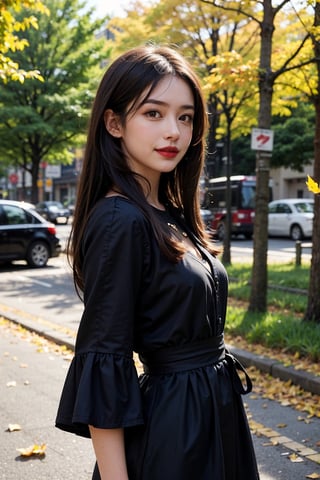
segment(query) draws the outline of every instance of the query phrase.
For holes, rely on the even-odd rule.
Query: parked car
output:
[[[71,214],[69,209],[63,206],[61,202],[55,201],[44,201],[36,204],[36,211],[47,220],[56,224],[61,223],[67,224]]]
[[[204,224],[206,230],[209,235],[209,236],[213,238],[214,234],[212,227],[212,223],[214,216],[211,210],[202,208],[200,210],[201,217]]]
[[[294,199],[286,199],[273,201],[269,203],[268,224],[268,232],[269,236],[283,236],[290,237],[295,241],[312,236],[313,217],[314,207],[314,199],[306,199],[296,198]]]
[[[75,206],[75,202],[76,202],[75,198],[70,198],[72,199],[68,200],[63,204],[65,208],[67,208],[70,212],[71,215],[74,215]]]
[[[48,222],[37,213],[30,205],[23,202],[19,202],[6,200],[0,200],[0,262],[6,262],[16,260],[26,260],[31,267],[44,267],[47,263],[49,258],[58,256],[61,250],[60,242],[56,235],[56,226]]]

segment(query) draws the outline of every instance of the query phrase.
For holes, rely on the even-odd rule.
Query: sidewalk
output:
[[[293,384],[301,386],[304,390],[320,395],[320,376],[316,376],[301,370],[297,370],[291,366],[286,366],[275,360],[227,345],[227,347],[245,367],[253,366],[261,371],[284,381],[291,380]],[[0,315],[8,320],[20,325],[28,330],[32,331],[60,345],[64,345],[68,348],[73,351],[75,342],[75,336],[69,330],[40,318],[27,315],[24,317],[15,314],[11,311],[9,312],[0,306]]]

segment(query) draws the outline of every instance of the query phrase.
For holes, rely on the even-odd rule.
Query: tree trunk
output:
[[[209,127],[207,141],[206,167],[206,174],[208,178],[218,177],[219,159],[217,155],[216,138],[216,133],[219,121],[219,118],[217,112],[217,103],[215,95],[210,95],[207,103],[209,115]]]
[[[39,171],[40,161],[35,162],[34,160],[32,164],[31,174],[32,178],[31,199],[32,203],[37,204],[39,200],[38,191],[38,187]]]
[[[259,151],[256,156],[256,175],[257,179],[256,190],[256,201],[254,227],[254,237],[253,239],[254,251],[252,273],[252,285],[248,310],[252,311],[265,312],[267,307],[267,266],[268,234],[267,230],[268,222],[269,182],[270,158],[270,154],[265,152]],[[263,5],[264,9],[261,27],[260,73],[259,80],[259,109],[258,124],[259,128],[270,129],[271,123],[271,109],[274,79],[271,69],[272,43],[272,38],[274,30],[274,16],[271,0],[264,0]]]
[[[232,160],[231,153],[231,122],[227,115],[227,136],[226,134],[227,152],[226,177],[227,178],[226,187],[226,210],[225,233],[223,241],[223,250],[222,261],[224,265],[231,265],[231,242],[232,220],[232,198],[231,183],[230,179],[231,175]]]
[[[315,321],[320,323],[320,194],[315,196],[312,245],[312,254],[309,287],[307,308],[304,319],[306,321]],[[314,52],[317,68],[317,93],[313,100],[314,102],[316,116],[314,146],[314,169],[313,178],[320,185],[320,92],[320,41],[313,37]],[[314,26],[319,28],[320,24],[320,4],[316,1],[315,8]]]

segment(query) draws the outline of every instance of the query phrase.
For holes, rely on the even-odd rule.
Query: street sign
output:
[[[274,133],[272,130],[264,129],[253,128],[252,130],[251,139],[251,149],[254,150],[258,150],[267,151],[271,152],[273,149],[273,141]]]
[[[52,178],[46,178],[45,183],[45,192],[48,192],[49,193],[53,191],[52,189],[53,185],[53,183]]]
[[[50,165],[48,163],[45,169],[45,177],[48,178],[60,178],[61,176],[61,165]]]
[[[18,175],[15,173],[13,173],[9,175],[9,180],[12,185],[16,185],[18,182]]]

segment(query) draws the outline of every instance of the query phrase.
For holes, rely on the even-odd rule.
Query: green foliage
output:
[[[13,59],[26,70],[37,68],[41,71],[44,81],[26,80],[22,85],[18,82],[11,82],[4,86],[0,86],[0,105],[1,109],[0,128],[0,161],[23,167],[33,175],[33,197],[35,197],[37,175],[40,162],[50,162],[69,161],[71,149],[83,141],[89,111],[101,72],[100,65],[103,54],[103,41],[96,39],[95,35],[102,24],[101,20],[93,20],[90,11],[83,11],[83,4],[76,0],[49,0],[45,3],[50,10],[50,16],[40,16],[38,23],[38,30],[29,30],[23,33],[30,46],[23,52],[17,51],[12,54]],[[24,10],[20,15],[24,17]]]
[[[273,167],[277,167],[284,166],[299,171],[303,171],[303,166],[310,164],[314,156],[315,117],[314,110],[310,104],[300,103],[298,107],[292,111],[292,116],[286,118],[280,117],[274,117],[273,123],[274,137],[274,149],[271,162]]]
[[[274,147],[271,159],[271,166],[274,168],[286,167],[301,171],[304,166],[310,164],[314,156],[315,113],[311,104],[301,101],[296,108],[290,110],[290,116],[274,116],[272,128],[274,132]],[[251,148],[251,135],[236,137],[232,142],[232,174],[254,174],[255,166],[255,153]]]
[[[256,152],[251,149],[251,135],[244,135],[233,139],[232,144],[232,175],[255,175],[256,161]]]

